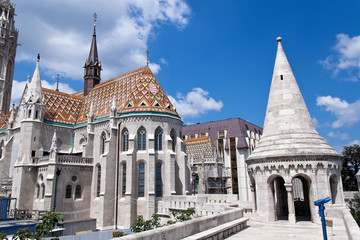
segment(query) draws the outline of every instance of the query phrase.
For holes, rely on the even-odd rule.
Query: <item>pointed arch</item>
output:
[[[139,128],[137,133],[138,137],[138,149],[139,151],[144,150],[146,150],[146,130],[143,126]]]
[[[163,129],[162,131],[161,127],[158,127],[155,131],[155,151],[162,151],[162,143]]]
[[[121,135],[122,135],[122,151],[128,151],[129,149],[129,132],[127,128],[124,128]]]
[[[101,134],[100,141],[100,153],[103,154],[105,153],[105,147],[106,139],[107,139],[105,131],[104,130]]]

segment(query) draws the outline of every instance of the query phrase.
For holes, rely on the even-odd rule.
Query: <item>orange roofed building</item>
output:
[[[0,115],[0,139],[1,155],[0,162],[1,195],[18,199],[18,209],[53,211],[62,213],[65,219],[77,220],[96,217],[98,229],[113,227],[128,227],[133,224],[137,215],[143,215],[146,220],[157,211],[158,203],[165,196],[186,194],[188,190],[188,171],[182,138],[182,128],[183,122],[148,66],[142,67],[122,75],[100,83],[101,79],[101,63],[98,58],[95,27],[89,55],[84,67],[84,90],[73,94],[67,94],[59,91],[42,88],[40,75],[39,56],[32,80],[27,83],[19,106],[6,114]]]

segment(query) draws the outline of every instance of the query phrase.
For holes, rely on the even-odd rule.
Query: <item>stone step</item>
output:
[[[250,219],[243,217],[232,221],[218,226],[202,232],[183,238],[183,240],[204,240],[217,239],[219,240],[224,239],[230,236],[235,233],[239,232],[247,227],[247,221]]]

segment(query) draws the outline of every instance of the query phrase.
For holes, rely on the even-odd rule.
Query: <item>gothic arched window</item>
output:
[[[139,163],[138,168],[139,172],[138,170],[138,197],[144,197],[144,192],[145,188],[144,190],[145,184],[145,163],[141,162],[143,163]]]
[[[176,133],[174,129],[172,129],[170,133],[170,136],[172,140],[172,151],[175,152],[176,142]]]
[[[38,183],[36,186],[37,195],[36,193],[36,195],[37,197],[35,198],[39,199],[40,195],[40,186]]]
[[[155,151],[162,151],[162,134],[163,132],[161,128],[159,126],[155,131]]]
[[[105,152],[105,147],[106,135],[104,131],[101,135],[100,144],[100,150],[101,154],[104,154]]]
[[[69,199],[70,197],[71,199],[72,190],[72,186],[71,185],[67,185],[66,187],[65,198]]]
[[[101,181],[101,167],[102,166],[98,165],[97,170],[97,178],[96,193],[96,197],[100,197]]]
[[[156,197],[162,197],[163,193],[162,195],[162,173],[161,171],[162,165],[159,161],[157,164],[156,162]]]
[[[45,184],[42,184],[42,199],[44,199],[45,195]]]
[[[126,189],[126,163],[122,164],[122,197],[125,197]]]
[[[140,127],[142,128],[139,128],[138,133],[138,150],[146,150],[146,131],[144,127]]]
[[[129,131],[125,128],[123,129],[122,138],[122,151],[128,151],[129,147]]]
[[[75,199],[77,199],[81,198],[81,185],[77,185],[75,189]]]

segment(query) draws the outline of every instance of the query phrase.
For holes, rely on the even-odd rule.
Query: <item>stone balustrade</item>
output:
[[[87,158],[79,156],[67,155],[61,155],[59,156],[58,157],[57,162],[62,164],[77,165],[91,165],[93,162],[93,158]]]

